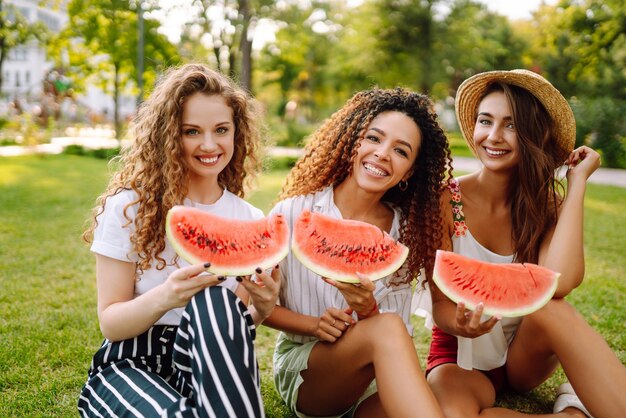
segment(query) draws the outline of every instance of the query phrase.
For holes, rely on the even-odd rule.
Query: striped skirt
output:
[[[220,286],[208,288],[194,296],[187,306],[179,326],[156,325],[137,337],[117,342],[105,341],[94,356],[89,372],[88,379],[81,392],[78,403],[79,414],[86,417],[265,417],[260,391],[260,379],[253,343],[255,332],[253,321],[245,305],[229,290]]]

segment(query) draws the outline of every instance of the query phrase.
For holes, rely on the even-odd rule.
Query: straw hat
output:
[[[455,111],[460,128],[464,137],[474,154],[476,154],[475,145],[473,139],[473,133],[476,121],[476,114],[479,103],[485,91],[490,84],[497,81],[521,87],[527,90],[541,102],[553,120],[555,128],[555,139],[562,152],[558,159],[564,161],[573,149],[575,143],[576,127],[574,115],[567,101],[555,87],[539,74],[526,70],[518,69],[509,71],[495,71],[480,73],[465,80],[458,88],[455,101]]]

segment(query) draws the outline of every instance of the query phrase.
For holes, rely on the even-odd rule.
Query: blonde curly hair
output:
[[[118,194],[123,190],[134,190],[138,198],[126,206],[123,212],[129,223],[133,222],[127,214],[128,208],[137,204],[137,215],[134,222],[136,228],[131,237],[133,248],[139,256],[138,268],[142,271],[148,269],[156,259],[158,269],[163,269],[167,263],[160,255],[165,248],[165,223],[167,212],[175,205],[182,204],[187,194],[188,169],[184,162],[181,122],[184,102],[187,98],[198,92],[208,95],[221,95],[232,109],[235,129],[233,158],[218,176],[218,184],[240,197],[244,197],[245,189],[261,169],[260,147],[261,143],[260,116],[256,101],[226,76],[201,64],[189,64],[169,69],[160,79],[150,97],[141,105],[133,122],[133,142],[119,157],[119,169],[113,176],[103,194],[98,197],[89,226],[83,234],[84,241],[92,242],[94,231],[98,223],[97,216],[103,212],[108,197]]]
[[[383,199],[401,210],[400,241],[409,247],[409,252],[406,275],[398,280],[394,279],[394,283],[410,282],[420,274],[421,268],[425,268],[429,276],[434,264],[435,252],[441,245],[443,234],[443,222],[440,211],[440,197],[443,190],[442,184],[451,178],[451,156],[447,138],[438,123],[432,102],[427,96],[401,88],[389,89],[373,89],[357,93],[339,110],[335,113],[310,137],[305,152],[288,175],[279,199],[318,192],[327,186],[336,186],[352,173],[354,159],[361,142],[372,120],[383,111],[399,111],[413,119],[421,131],[422,140],[412,176],[408,180],[408,188],[403,191],[397,186],[387,191]]]

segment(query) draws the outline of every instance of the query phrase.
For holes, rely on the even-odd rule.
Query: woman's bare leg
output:
[[[582,402],[592,415],[597,418],[626,416],[626,369],[604,340],[568,302],[562,299],[553,299],[542,309],[524,318],[509,349],[507,364],[509,379],[514,388],[524,391],[535,387],[547,379],[560,362],[566,375]]]
[[[444,364],[433,369],[428,376],[428,381],[447,418],[530,418],[534,417],[551,418],[586,418],[582,411],[573,408],[569,408],[558,414],[529,414],[499,407],[493,407],[496,396],[494,388],[491,382],[482,372],[475,370],[465,370],[454,364]]]
[[[461,368],[456,364],[444,364],[432,369],[428,376],[428,382],[432,389],[444,413],[447,418],[468,418],[479,417],[481,410],[491,407],[495,402],[495,391],[493,386],[489,379],[482,373],[476,370],[466,370]]]
[[[378,397],[383,409],[388,417],[444,417],[425,379],[412,341],[401,318],[395,314],[381,314],[356,323],[335,343],[319,343],[315,345],[309,358],[308,369],[301,373],[304,381],[299,390],[297,404],[298,410],[310,415],[330,415],[340,413],[350,408],[359,398],[373,379],[377,379]]]

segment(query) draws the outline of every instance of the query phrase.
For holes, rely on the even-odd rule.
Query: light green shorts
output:
[[[281,397],[290,409],[300,418],[308,418],[309,416],[301,412],[296,409],[298,392],[299,386],[304,382],[300,372],[308,368],[308,358],[313,347],[318,341],[313,341],[303,344],[294,342],[288,339],[285,334],[281,332],[277,340],[273,358],[274,379],[276,388]],[[377,392],[376,381],[374,380],[368,387],[353,407],[341,414],[324,418],[352,417],[358,406],[362,402],[367,398]]]

